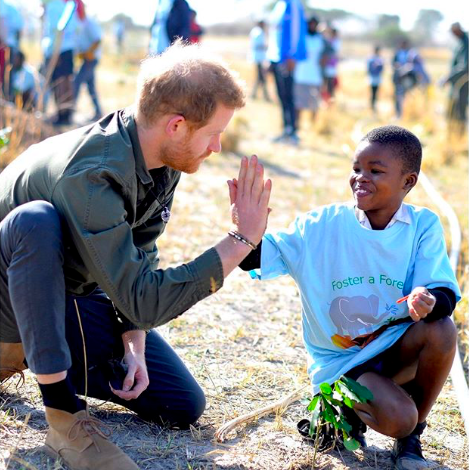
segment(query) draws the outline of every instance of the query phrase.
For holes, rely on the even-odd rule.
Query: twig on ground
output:
[[[238,417],[229,421],[220,427],[215,433],[216,440],[222,443],[225,439],[227,434],[241,424],[260,418],[270,413],[285,409],[292,403],[298,400],[307,386],[305,385],[285,397],[280,399],[275,402],[264,407]]]

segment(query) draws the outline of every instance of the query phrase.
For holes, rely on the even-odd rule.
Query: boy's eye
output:
[[[375,169],[372,169],[371,172],[373,174],[378,174],[383,173],[383,171]]]

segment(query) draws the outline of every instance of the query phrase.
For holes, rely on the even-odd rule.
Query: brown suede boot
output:
[[[6,343],[0,342],[0,383],[17,373],[20,373],[27,368],[24,363],[25,358],[22,343]]]
[[[73,414],[46,406],[46,418],[50,426],[45,443],[45,452],[55,458],[59,455],[72,470],[138,470],[139,468],[131,459],[114,444],[107,439],[111,433],[108,427],[97,419],[90,416],[87,411],[83,410]]]

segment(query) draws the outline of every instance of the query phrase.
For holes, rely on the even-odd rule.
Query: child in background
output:
[[[371,108],[374,113],[376,110],[376,104],[378,93],[378,91],[382,81],[382,74],[384,67],[384,62],[380,54],[381,47],[376,46],[374,50],[374,54],[369,58],[367,65],[367,69],[371,91]]]
[[[267,85],[266,68],[265,68],[267,44],[266,39],[266,24],[263,20],[257,22],[256,26],[250,31],[250,59],[255,65],[255,70],[256,80],[250,97],[254,99],[257,97],[257,91],[261,86],[265,101],[270,101]]]
[[[32,110],[36,107],[39,94],[43,92],[44,82],[44,77],[35,69],[26,62],[24,53],[18,50],[14,54],[11,69],[9,73],[9,89],[8,99],[16,104],[18,108],[28,111]]]
[[[350,179],[354,201],[323,206],[297,217],[289,228],[265,235],[260,245],[239,266],[245,270],[252,270],[251,277],[270,279],[289,273],[298,285],[302,303],[303,334],[309,360],[308,371],[315,394],[322,382],[332,383],[345,374],[370,389],[374,397],[368,404],[356,404],[352,413],[352,436],[362,441],[366,425],[383,434],[397,438],[391,455],[398,470],[417,469],[426,462],[422,455],[420,437],[426,426],[426,419],[448,376],[455,352],[457,332],[450,316],[461,294],[447,256],[443,230],[437,215],[428,209],[403,203],[404,198],[417,182],[420,169],[422,151],[420,141],[410,132],[398,126],[385,126],[373,130],[364,137],[356,149]],[[236,194],[236,181],[229,181],[230,198]],[[398,298],[408,295],[407,302],[397,303]]]

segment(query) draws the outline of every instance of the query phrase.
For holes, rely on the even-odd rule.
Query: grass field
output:
[[[447,91],[433,86],[426,92],[418,90],[409,95],[402,122],[393,118],[392,91],[388,67],[377,116],[368,110],[368,92],[364,62],[372,46],[345,42],[340,67],[340,86],[335,104],[322,108],[314,124],[305,113],[301,121],[299,146],[275,144],[271,141],[280,131],[280,112],[278,104],[252,99],[235,117],[225,135],[223,152],[208,159],[197,174],[183,175],[175,200],[172,219],[159,243],[162,268],[190,260],[223,237],[230,225],[226,180],[236,176],[241,155],[258,154],[274,184],[269,224],[272,229],[286,226],[299,213],[321,204],[350,199],[348,176],[352,154],[357,141],[367,130],[379,125],[397,122],[415,132],[424,144],[424,170],[438,190],[456,211],[462,228],[463,240],[458,276],[464,296],[455,313],[460,335],[460,346],[467,370],[469,348],[468,323],[468,170],[467,135],[456,137],[449,134],[444,114]],[[286,278],[267,283],[251,282],[245,273],[237,272],[226,279],[224,288],[160,330],[185,361],[206,392],[208,407],[198,426],[186,432],[167,431],[142,421],[123,408],[92,400],[91,412],[113,427],[113,439],[144,469],[185,469],[306,470],[313,466],[313,448],[302,441],[296,430],[296,422],[306,415],[305,404],[298,401],[285,411],[241,427],[223,444],[215,443],[214,431],[227,420],[262,406],[307,384],[305,351],[302,345],[299,296],[293,282]],[[0,396],[0,468],[60,469],[60,463],[47,459],[40,451],[46,432],[40,397],[32,376],[27,374],[26,386],[16,390],[13,383]],[[458,470],[468,468],[467,438],[450,379],[429,418],[429,428],[423,439],[426,455],[434,468]],[[99,70],[98,83],[104,110],[109,112],[133,102],[137,66],[144,53],[146,38],[139,35],[134,37],[124,57],[116,55],[110,42],[105,43],[105,55]],[[336,451],[316,457],[316,469],[391,469],[390,451],[392,440],[368,431],[369,448],[352,453]],[[246,62],[247,40],[243,38],[207,38],[206,46],[223,55],[247,82],[248,89],[253,82],[253,66]],[[434,83],[448,70],[449,50],[423,50]],[[409,196],[409,202],[436,208],[418,185]],[[82,96],[78,105],[77,122],[92,114],[89,97]],[[37,50],[31,46],[31,57],[37,57]],[[276,96],[270,81],[271,96]]]

